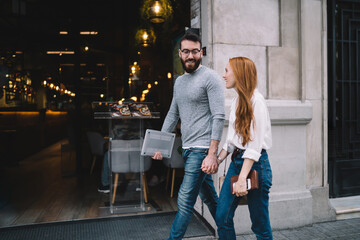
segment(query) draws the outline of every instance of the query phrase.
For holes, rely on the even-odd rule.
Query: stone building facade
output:
[[[335,219],[335,213],[329,203],[327,140],[327,24],[326,0],[191,0],[191,28],[199,28],[206,54],[203,58],[203,64],[212,68],[222,75],[229,58],[237,56],[245,56],[253,60],[257,66],[259,89],[267,100],[272,123],[273,147],[268,153],[273,172],[273,184],[270,196],[270,213],[272,228],[277,229],[291,228]],[[234,220],[237,234],[250,232],[250,220],[247,205],[238,207]],[[198,199],[195,209],[215,228],[214,222],[206,207]],[[225,90],[226,117],[227,121],[231,102],[236,93],[232,90]],[[223,173],[224,163],[214,177],[215,185],[218,186],[218,178]],[[226,136],[228,126],[224,126],[223,141]]]

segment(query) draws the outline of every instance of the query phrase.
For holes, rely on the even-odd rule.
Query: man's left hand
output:
[[[213,174],[217,172],[218,170],[217,158],[216,155],[210,154],[212,155],[207,155],[203,161],[201,167],[202,171],[208,174]]]

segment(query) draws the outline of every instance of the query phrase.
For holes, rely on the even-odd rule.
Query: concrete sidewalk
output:
[[[360,218],[353,218],[355,219],[340,220],[329,222],[313,224],[312,226],[303,227],[294,229],[282,230],[273,230],[273,240],[327,240],[329,239],[334,240],[360,240]],[[248,235],[243,235],[237,236],[236,240],[256,240],[256,237],[253,233]],[[204,240],[217,239],[213,237],[204,237],[202,238],[186,238],[193,240]]]
[[[336,221],[314,224],[311,226],[293,229],[285,230],[280,230],[278,231],[274,230],[273,235],[274,240],[308,240],[321,240],[325,239],[348,240],[355,240],[360,239],[360,218],[356,218],[354,219],[340,220]],[[245,235],[237,237],[237,240],[249,240],[256,239],[255,235]]]

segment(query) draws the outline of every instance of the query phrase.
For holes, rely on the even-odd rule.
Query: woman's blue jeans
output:
[[[269,203],[269,193],[272,183],[272,173],[267,153],[264,149],[258,162],[254,162],[252,169],[256,169],[259,174],[259,189],[248,191],[247,197],[248,207],[252,224],[251,228],[258,239],[272,239],[272,232],[270,224],[269,213],[268,209]],[[242,154],[238,154],[231,163],[224,181],[222,187],[219,198],[219,202],[216,214],[216,223],[217,223],[219,239],[224,240],[235,240],[236,238],[233,219],[235,211],[240,201],[241,197],[237,197],[231,193],[230,178],[235,175],[239,175],[241,169],[244,161]]]
[[[178,209],[175,219],[172,225],[169,239],[182,239],[191,220],[195,203],[198,195],[199,195],[202,200],[208,207],[215,220],[215,218],[218,196],[215,190],[212,177],[201,170],[201,166],[204,159],[208,153],[208,149],[200,148],[191,148],[183,150],[184,168],[185,174],[178,195],[177,203]]]

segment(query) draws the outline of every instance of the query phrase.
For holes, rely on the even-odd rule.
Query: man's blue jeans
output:
[[[202,172],[201,167],[203,161],[208,153],[208,149],[200,148],[191,148],[189,149],[184,149],[183,154],[183,158],[185,162],[184,168],[185,174],[178,195],[177,203],[178,207],[178,211],[177,213],[171,229],[169,240],[176,239],[182,239],[191,220],[195,203],[198,195],[200,195],[200,197],[208,207],[215,220],[216,209],[218,197],[216,193],[211,175]]]
[[[269,200],[269,191],[272,184],[272,173],[267,153],[264,149],[258,162],[254,162],[252,169],[256,169],[259,174],[259,189],[248,191],[247,197],[248,207],[252,224],[251,228],[258,239],[273,239],[269,216],[268,206]],[[239,175],[244,159],[241,158],[243,154],[238,154],[230,165],[227,174],[223,183],[219,198],[219,202],[216,214],[216,221],[218,229],[219,240],[235,240],[236,238],[233,219],[235,211],[240,201],[241,197],[237,197],[231,193],[230,178],[235,175]]]

